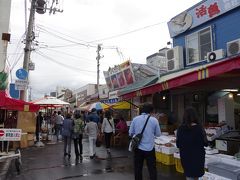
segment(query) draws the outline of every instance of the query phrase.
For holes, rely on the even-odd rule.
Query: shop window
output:
[[[193,64],[196,63],[203,61],[207,59],[207,53],[212,51],[212,40],[211,31],[212,31],[210,27],[204,29],[194,33],[187,36],[186,37],[186,49],[187,65]]]

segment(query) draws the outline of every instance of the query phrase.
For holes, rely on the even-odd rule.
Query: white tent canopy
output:
[[[57,97],[54,97],[49,96],[33,101],[32,102],[32,103],[44,106],[49,106],[53,105],[51,106],[57,105],[61,106],[62,105],[69,105],[69,103],[56,98]]]

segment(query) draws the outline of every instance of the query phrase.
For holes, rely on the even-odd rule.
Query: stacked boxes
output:
[[[185,173],[184,172],[181,162],[180,157],[180,155],[177,151],[175,154],[174,152],[175,165],[176,171],[181,173]]]
[[[166,165],[174,165],[175,163],[174,157],[173,156],[174,152],[178,151],[177,150],[177,149],[176,147],[172,147],[162,146],[162,163]]]

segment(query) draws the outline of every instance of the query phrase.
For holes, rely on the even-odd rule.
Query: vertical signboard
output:
[[[10,86],[10,92],[9,93],[12,98],[19,99],[20,97],[19,90],[16,90],[15,84],[13,83],[11,83]]]

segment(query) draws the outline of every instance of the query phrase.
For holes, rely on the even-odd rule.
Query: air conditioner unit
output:
[[[210,52],[207,53],[207,61],[210,62],[220,59],[224,58],[225,57],[225,53],[223,49],[220,49]]]
[[[167,65],[168,71],[172,71],[177,70],[183,68],[183,47],[179,46],[177,46],[173,48],[166,51]]]
[[[235,55],[240,53],[240,39],[238,39],[228,42],[227,43],[227,55],[230,56]]]

